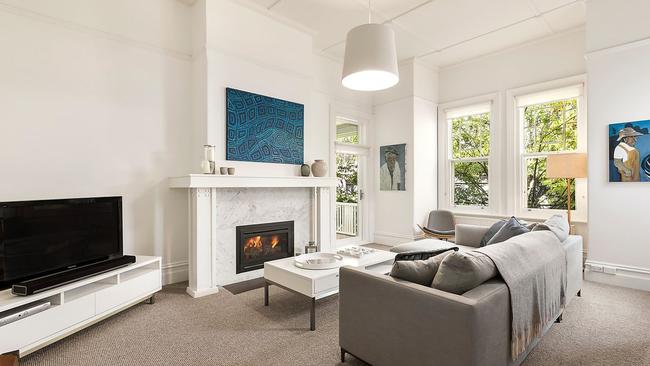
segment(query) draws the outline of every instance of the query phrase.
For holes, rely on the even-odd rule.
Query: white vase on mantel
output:
[[[314,177],[324,177],[326,176],[328,172],[328,168],[327,163],[323,160],[318,159],[314,161],[314,162],[311,166],[311,170]]]

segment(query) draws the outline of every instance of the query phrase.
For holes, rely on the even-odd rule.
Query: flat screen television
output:
[[[0,289],[5,289],[18,282],[96,262],[121,257],[123,253],[122,197],[102,197],[100,198],[87,198],[5,202],[0,202]]]

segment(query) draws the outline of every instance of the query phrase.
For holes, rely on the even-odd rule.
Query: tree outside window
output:
[[[448,120],[451,128],[451,157],[453,184],[453,204],[457,206],[472,206],[487,207],[489,201],[488,164],[490,149],[490,112],[452,118]]]
[[[546,158],[550,153],[576,151],[577,145],[578,99],[569,99],[526,106],[520,108],[524,126],[524,166],[526,173],[526,198],[527,208],[544,209],[567,209],[567,185],[565,179],[552,179],[546,178]],[[571,180],[572,204],[571,209],[575,209],[575,181]]]

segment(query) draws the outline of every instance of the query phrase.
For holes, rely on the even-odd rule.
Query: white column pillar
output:
[[[214,280],[214,268],[215,264],[212,241],[213,239],[213,221],[214,217],[213,212],[216,208],[214,201],[214,188],[197,188],[191,189],[190,206],[190,235],[189,260],[189,285],[186,292],[194,298],[217,293],[218,289]]]

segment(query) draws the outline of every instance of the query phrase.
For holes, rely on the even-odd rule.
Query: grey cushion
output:
[[[482,239],[485,235],[489,229],[489,228],[485,226],[465,224],[456,224],[456,234],[454,242],[458,245],[468,246],[475,247],[479,247]]]
[[[520,224],[518,220],[514,217],[511,217],[499,230],[488,242],[487,245],[491,245],[497,243],[505,241],[513,237],[530,231],[528,228]]]
[[[543,223],[537,224],[531,231],[548,230],[554,233],[562,243],[568,238],[570,229],[567,219],[562,215],[557,214],[552,216]]]
[[[499,220],[490,227],[483,237],[480,242],[480,247],[486,246],[488,243],[492,238],[501,228],[508,221],[504,220]]]
[[[433,288],[456,294],[462,294],[474,288],[497,275],[497,270],[491,259],[482,253],[474,252],[450,252],[441,263],[435,276],[431,284]]]
[[[425,260],[401,260],[394,263],[389,276],[422,285],[429,286],[433,280],[443,259],[451,253],[454,252],[450,250]]]

